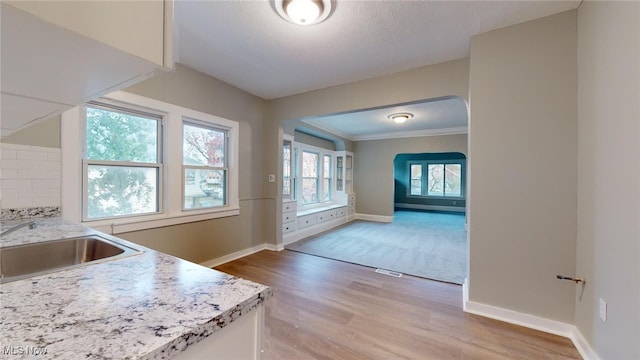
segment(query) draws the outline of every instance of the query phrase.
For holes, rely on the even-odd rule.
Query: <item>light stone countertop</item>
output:
[[[15,245],[94,234],[142,251],[129,257],[75,268],[8,283],[0,284],[0,358],[14,358],[31,357],[26,355],[14,355],[28,350],[39,353],[38,359],[170,359],[188,346],[205,338],[261,304],[273,294],[269,287],[235,277],[128,242],[58,218],[37,218],[38,227],[34,229],[23,228],[0,238],[0,248]],[[2,230],[13,224],[27,221],[23,220],[3,222]]]

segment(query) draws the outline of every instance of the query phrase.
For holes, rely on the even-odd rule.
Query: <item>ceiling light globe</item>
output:
[[[408,117],[403,115],[401,115],[393,117],[393,121],[398,124],[401,124],[407,121]]]
[[[295,23],[301,25],[306,25],[313,24],[320,15],[320,7],[315,1],[311,0],[292,0],[286,7],[286,11],[290,19]]]

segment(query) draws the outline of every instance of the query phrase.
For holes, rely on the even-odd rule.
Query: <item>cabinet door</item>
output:
[[[173,0],[159,1],[13,1],[2,2],[54,24],[152,62],[161,66],[166,66],[164,56],[165,35],[170,37],[172,31],[165,32],[165,7],[172,9]]]

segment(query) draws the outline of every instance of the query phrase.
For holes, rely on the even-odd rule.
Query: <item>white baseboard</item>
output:
[[[210,268],[212,268],[223,264],[258,252],[264,250],[279,251],[284,249],[284,245],[276,245],[264,243],[264,244],[257,245],[247,249],[242,250],[217,258],[213,259],[200,263],[200,265]]]
[[[394,207],[397,208],[409,209],[422,210],[441,211],[448,212],[454,212],[465,213],[466,210],[465,207],[433,205],[415,204],[399,203],[394,203]]]
[[[357,213],[355,217],[356,219],[361,220],[378,222],[389,223],[393,222],[393,216],[385,216],[379,215],[363,214]]]
[[[599,360],[599,357],[589,344],[575,325],[544,318],[511,310],[475,302],[469,301],[468,282],[466,277],[462,287],[463,297],[463,311],[469,313],[502,321],[552,334],[569,338],[572,342],[584,360]]]

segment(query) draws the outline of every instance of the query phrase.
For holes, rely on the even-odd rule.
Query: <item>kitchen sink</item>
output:
[[[37,243],[0,248],[0,283],[4,283],[81,266],[117,259],[135,254],[139,251],[121,244],[111,241],[96,235],[90,235],[81,237],[55,240]]]

